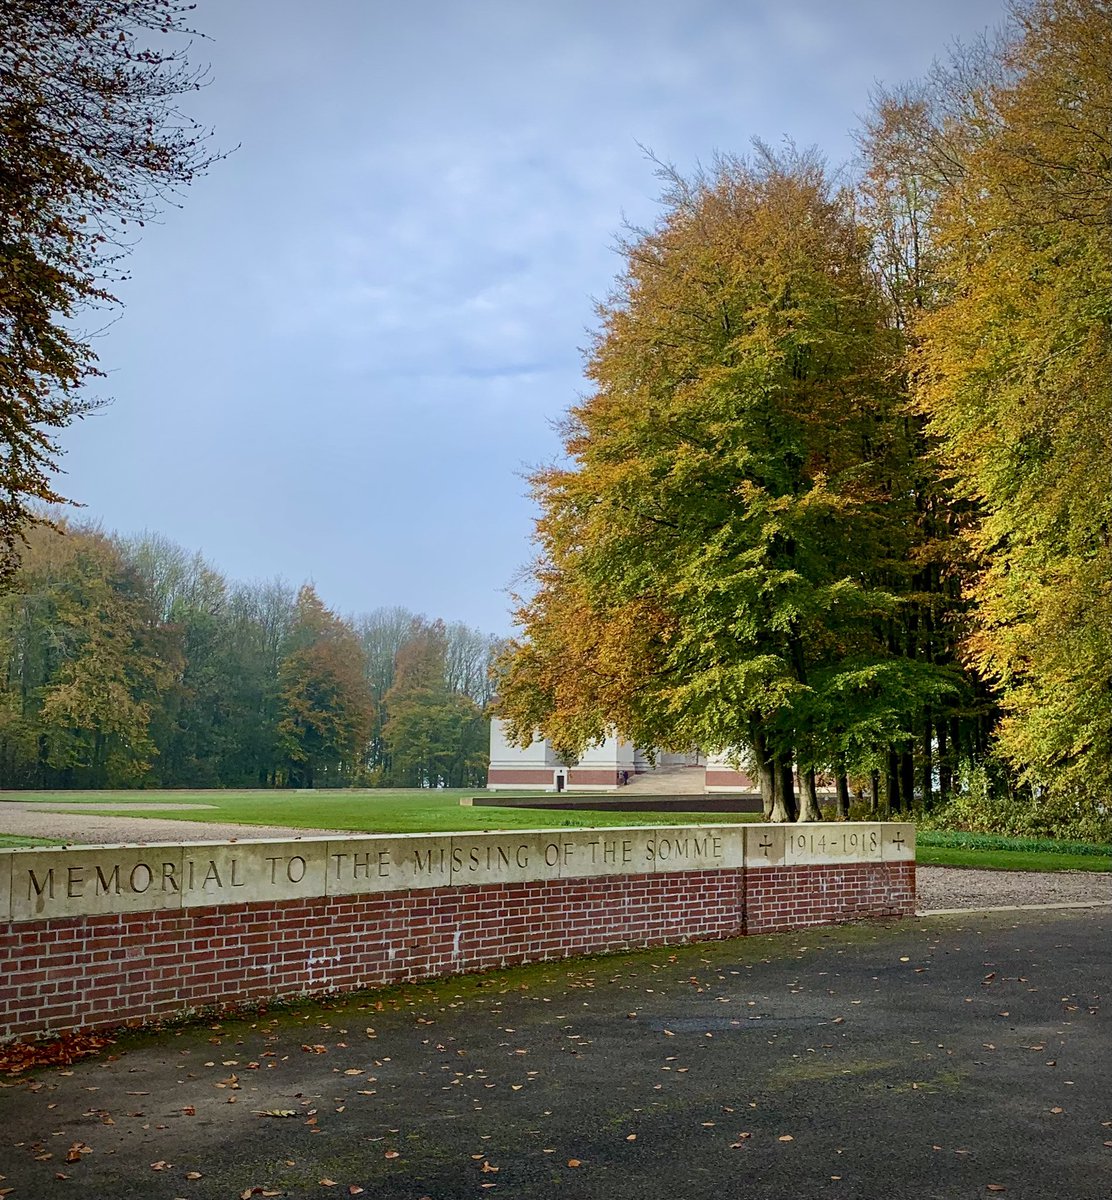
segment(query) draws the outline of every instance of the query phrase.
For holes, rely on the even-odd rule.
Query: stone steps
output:
[[[705,792],[706,766],[669,766],[652,769],[644,773],[631,776],[628,784],[619,789],[622,795],[691,795]]]

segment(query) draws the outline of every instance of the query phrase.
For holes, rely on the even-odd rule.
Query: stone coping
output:
[[[0,851],[0,921],[22,921],[321,897],[338,897],[436,887],[456,887],[628,874],[635,875],[715,869],[849,864],[915,860],[915,830],[912,824],[887,822],[677,825],[420,834],[380,834],[322,837],[17,849]]]

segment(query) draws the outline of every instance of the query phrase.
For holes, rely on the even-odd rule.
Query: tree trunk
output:
[[[849,794],[848,781],[845,771],[841,768],[836,775],[836,819],[844,821],[849,817],[850,798]]]
[[[767,817],[769,821],[777,823],[785,823],[789,821],[790,817],[785,804],[784,792],[782,784],[782,775],[777,761],[773,757],[768,763],[772,797],[771,807]]]
[[[870,814],[874,816],[878,815],[880,804],[880,776],[879,771],[874,770],[870,772]]]
[[[772,815],[774,806],[776,789],[775,772],[769,759],[766,740],[762,734],[756,734],[753,739],[753,750],[758,777],[758,782],[762,800],[763,815],[766,821],[774,819]]]
[[[928,714],[926,719],[923,737],[921,772],[922,806],[924,811],[930,811],[933,805],[934,794],[933,783],[933,758],[932,725]]]
[[[889,749],[887,756],[886,787],[886,797],[889,814],[901,811],[902,807],[900,789],[899,764],[899,753],[894,749]]]
[[[948,802],[952,788],[952,771],[948,749],[947,730],[947,725],[946,721],[940,721],[936,731],[938,744],[939,788],[940,801],[944,805]]]
[[[792,755],[790,753],[779,756],[779,771],[784,810],[788,821],[795,821],[798,816],[798,808],[795,797]]]
[[[798,821],[803,822],[821,821],[823,817],[818,801],[817,794],[815,771],[809,768],[801,774],[801,803]]]
[[[900,785],[901,795],[903,802],[903,811],[910,812],[914,804],[914,756],[912,751],[909,747],[900,754],[900,770],[901,776]]]

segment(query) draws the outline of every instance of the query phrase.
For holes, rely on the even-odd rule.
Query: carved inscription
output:
[[[788,833],[789,856],[805,856],[814,857],[823,856],[853,858],[864,856],[875,857],[880,853],[880,831],[878,827],[842,830],[834,826],[823,826],[816,829],[796,829]]]
[[[305,838],[281,842],[247,842],[15,851],[0,855],[0,919],[27,920],[51,916],[75,916],[421,889],[737,867],[914,858],[914,828],[909,825],[858,823],[803,826],[671,826],[424,835],[373,835],[340,839]]]

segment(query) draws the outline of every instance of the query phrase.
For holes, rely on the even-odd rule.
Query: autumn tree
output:
[[[754,162],[723,158],[712,173],[687,182],[670,173],[660,223],[626,242],[627,269],[602,317],[587,369],[596,390],[567,419],[564,445],[574,465],[538,472],[533,483],[541,509],[536,593],[519,611],[524,636],[502,662],[499,709],[522,741],[539,730],[572,755],[613,727],[640,745],[742,752],[752,761],[773,819],[794,817],[793,767],[802,781],[801,819],[817,819],[816,770],[844,771],[872,752],[877,738],[903,739],[913,711],[950,685],[932,663],[908,661],[883,635],[884,619],[901,601],[876,578],[875,561],[893,555],[891,529],[902,517],[888,484],[893,429],[892,336],[849,198],[832,187],[814,156],[774,154],[759,145]]]
[[[183,50],[168,49],[167,34],[186,34],[190,5],[161,0],[0,0],[0,329],[0,577],[11,577],[21,529],[38,517],[35,501],[59,501],[50,478],[58,454],[57,432],[95,404],[81,389],[101,372],[93,349],[77,323],[90,307],[115,303],[109,288],[138,228],[210,164],[205,133],[178,110],[178,98],[202,85],[202,74],[187,65]]]
[[[1105,0],[1039,0],[1014,8],[1012,28],[1001,49],[957,62],[937,82],[936,114],[919,139],[923,155],[938,164],[944,181],[932,213],[943,300],[917,322],[916,395],[961,492],[981,514],[967,537],[981,570],[969,589],[976,623],[967,648],[984,676],[1002,688],[1006,713],[999,743],[1016,770],[1047,800],[1106,799],[1112,780],[1112,535],[1112,428],[1112,329],[1107,298],[1112,294],[1112,15]]]
[[[393,682],[383,701],[387,717],[383,730],[386,749],[385,779],[396,786],[423,787],[483,786],[488,762],[489,728],[482,706],[464,690],[469,680],[476,689],[485,686],[474,674],[485,655],[484,639],[464,626],[446,626],[444,622],[414,618],[406,641],[396,655]]]
[[[44,529],[33,532],[15,588],[3,597],[1,642],[7,686],[3,706],[4,775],[26,786],[128,786],[146,779],[157,750],[150,727],[180,666],[180,646],[170,631],[154,622],[141,584],[113,542],[96,529]]]
[[[366,683],[363,655],[354,629],[324,606],[312,586],[306,585],[299,590],[296,615],[280,670],[280,747],[287,763],[287,781],[290,786],[310,787],[348,783],[361,772],[373,714],[373,701]]]
[[[909,400],[897,408],[887,464],[887,489],[901,518],[889,526],[890,542],[872,568],[887,588],[902,598],[899,608],[886,620],[885,638],[905,658],[932,664],[950,676],[951,686],[923,706],[903,739],[878,739],[879,756],[870,775],[874,799],[883,793],[889,806],[896,810],[918,803],[929,809],[936,793],[943,802],[949,799],[961,769],[985,760],[998,711],[995,689],[971,670],[958,649],[969,630],[968,587],[977,566],[964,535],[976,520],[976,505],[956,491],[940,447],[921,410]],[[944,300],[945,288],[934,221],[938,199],[959,167],[953,119],[942,119],[935,86],[931,80],[876,91],[859,138],[863,170],[856,189],[858,218],[870,239],[871,263],[893,332],[891,372],[903,395],[909,359],[917,345],[921,318]]]

